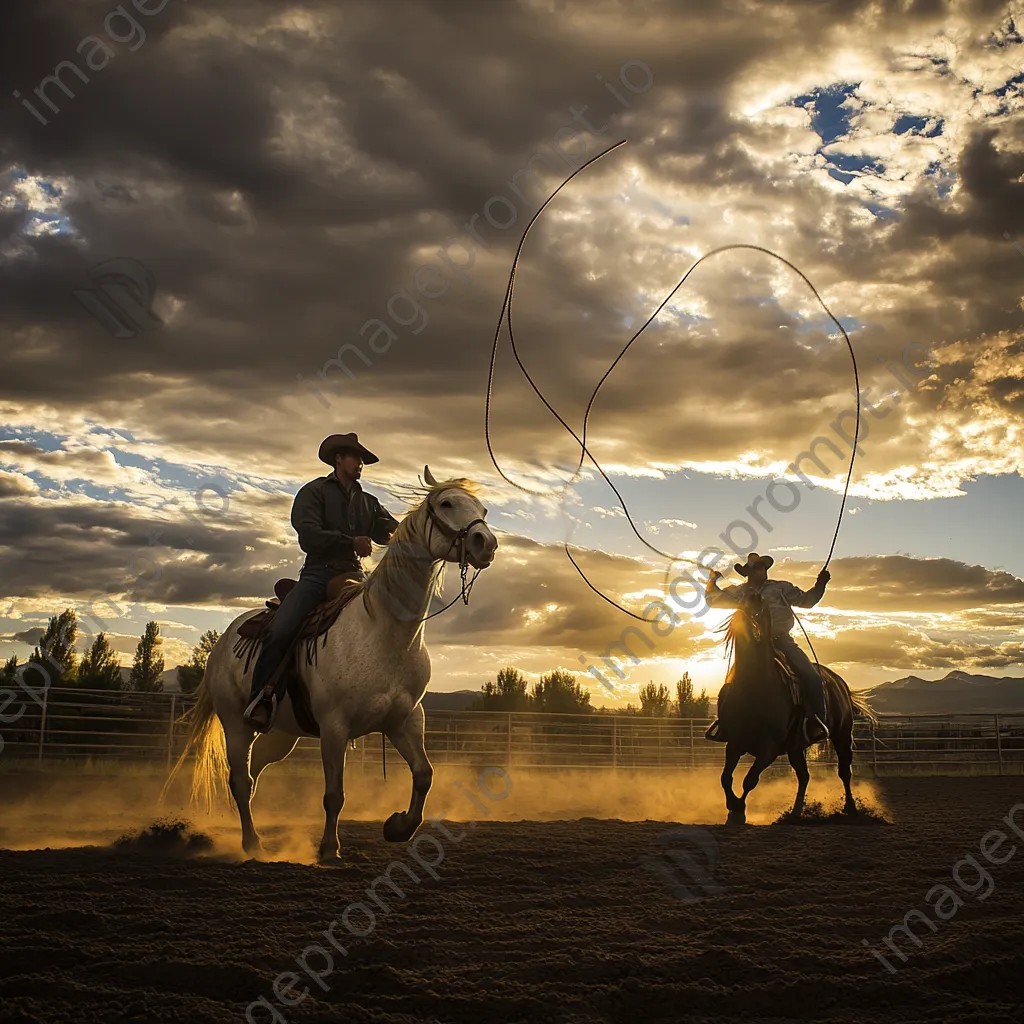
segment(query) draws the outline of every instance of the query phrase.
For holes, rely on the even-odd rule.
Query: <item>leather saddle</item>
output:
[[[306,663],[311,665],[316,662],[319,640],[325,645],[327,633],[334,624],[345,606],[362,592],[363,581],[342,573],[333,577],[328,584],[326,600],[314,608],[303,622],[272,678],[279,705],[286,694],[292,698],[292,705],[297,724],[306,732],[319,737],[319,728],[312,713],[308,690],[301,677],[302,648],[304,644]],[[239,658],[245,658],[244,672],[248,672],[277,610],[298,581],[286,578],[276,581],[274,588],[275,598],[266,601],[266,608],[245,621],[238,629],[238,638],[232,652]]]
[[[274,585],[275,597],[266,601],[266,608],[276,610],[299,581],[288,578],[281,578]],[[333,576],[328,585],[326,602],[329,602],[341,595],[349,585],[361,582],[350,577],[344,573]]]

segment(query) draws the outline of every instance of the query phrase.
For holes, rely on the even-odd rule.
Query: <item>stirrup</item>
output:
[[[272,693],[268,696],[265,691],[261,691],[247,707],[243,713],[243,720],[259,732],[264,733],[269,732],[276,717],[278,702],[276,693]],[[265,702],[269,708],[269,713],[265,725],[260,721],[254,720],[254,714]]]

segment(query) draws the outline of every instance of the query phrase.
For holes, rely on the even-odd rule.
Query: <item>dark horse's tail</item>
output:
[[[840,701],[847,701],[853,717],[862,717],[867,719],[874,725],[878,725],[878,719],[869,702],[864,696],[859,693],[852,691],[844,679],[835,672],[825,666],[818,664],[817,667],[821,673],[827,689],[831,690],[830,698],[839,697]],[[851,745],[854,745],[851,734]]]
[[[866,698],[862,695],[849,690],[847,685],[847,691],[849,695],[854,714],[867,718],[873,725],[877,725],[879,720]]]

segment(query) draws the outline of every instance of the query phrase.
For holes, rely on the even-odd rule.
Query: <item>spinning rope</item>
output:
[[[572,475],[556,492],[560,497],[579,479],[585,459],[589,459],[616,496],[636,537],[650,550],[668,561],[666,576],[675,562],[686,562],[704,569],[708,568],[693,559],[664,552],[653,544],[639,531],[621,494],[587,446],[586,441],[590,415],[599,392],[627,351],[659,314],[698,266],[710,257],[735,249],[746,249],[762,252],[782,262],[802,279],[845,340],[853,366],[856,403],[855,436],[835,530],[823,569],[830,563],[840,531],[860,436],[861,406],[858,366],[852,344],[846,331],[824,302],[812,283],[795,265],[773,251],[757,245],[736,243],[714,249],[696,261],[646,321],[624,346],[597,383],[586,406],[582,427],[582,436],[578,435],[545,397],[522,360],[515,341],[512,319],[515,281],[519,261],[528,236],[535,222],[563,188],[587,167],[625,144],[627,140],[621,140],[583,164],[560,184],[536,212],[525,228],[514,257],[492,347],[485,404],[485,438],[489,455],[499,475],[517,490],[534,496],[551,497],[549,492],[538,491],[522,485],[507,475],[499,463],[491,442],[490,416],[497,355],[502,323],[507,319],[510,346],[517,365],[535,393],[551,414],[580,447],[579,462]],[[657,621],[636,614],[609,597],[591,582],[572,554],[567,540],[564,545],[567,557],[588,587],[604,600],[632,618],[649,623]]]

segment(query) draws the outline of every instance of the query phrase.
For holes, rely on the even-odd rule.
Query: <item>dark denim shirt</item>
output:
[[[363,491],[358,481],[354,482],[348,495],[334,473],[309,482],[300,489],[293,503],[291,522],[298,535],[299,546],[306,554],[305,566],[327,565],[342,570],[362,565],[354,549],[354,537],[366,536],[378,544],[386,544],[399,523],[380,503],[376,497]]]

